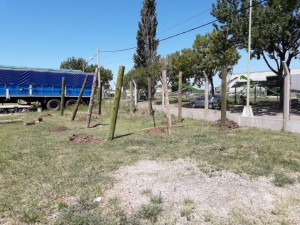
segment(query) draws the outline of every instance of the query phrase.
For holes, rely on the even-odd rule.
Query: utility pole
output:
[[[247,103],[243,110],[242,116],[251,117],[253,117],[253,114],[252,109],[249,103],[250,103],[250,71],[251,53],[251,39],[252,21],[252,0],[250,0],[250,4],[249,9],[250,10],[249,15],[249,28],[248,45],[248,68],[247,85]]]

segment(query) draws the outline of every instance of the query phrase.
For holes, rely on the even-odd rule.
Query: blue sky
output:
[[[101,51],[122,49],[136,46],[136,34],[140,17],[140,11],[143,0],[0,0],[0,25],[1,29],[0,42],[0,65],[46,68],[59,68],[61,62],[72,56],[88,59],[96,54],[96,49],[100,48],[100,63],[106,68],[111,69],[116,76],[119,66],[124,64],[126,73],[133,67],[132,57],[135,50],[126,51],[117,53],[106,53]],[[215,20],[210,14],[211,4],[217,0],[157,0],[157,16],[158,22],[157,37],[161,39]],[[160,43],[158,53],[163,56],[185,48],[191,47],[195,38],[196,34],[204,34],[212,30],[212,26],[210,25]],[[234,68],[234,72],[247,72],[247,54],[242,51],[242,58]],[[267,70],[267,67],[263,61],[251,60],[251,71]],[[300,60],[294,60],[291,68],[300,67]],[[96,57],[89,63],[97,64]]]

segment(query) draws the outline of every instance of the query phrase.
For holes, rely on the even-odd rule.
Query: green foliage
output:
[[[60,68],[62,69],[79,70],[87,72],[94,73],[96,68],[99,66],[93,64],[89,65],[86,64],[88,63],[85,59],[81,58],[69,57],[68,59],[62,62],[61,63]],[[103,84],[108,84],[113,78],[113,74],[111,70],[107,69],[106,69],[102,66],[100,66],[100,70],[101,82],[105,83]]]
[[[299,15],[300,5],[300,1],[294,0],[268,0],[263,3],[257,0],[253,0],[252,27],[252,38],[251,36],[252,57],[256,57],[258,59],[263,58],[271,70],[279,76],[283,76],[283,72],[282,61],[286,61],[287,65],[289,66],[292,60],[299,56],[299,47],[300,43],[299,39],[300,33],[300,19]],[[212,15],[216,17],[222,25],[222,27],[226,27],[233,43],[241,48],[247,48],[248,44],[248,37],[249,33],[248,29],[249,19],[249,0],[217,0],[217,3],[213,5]],[[269,62],[267,56],[271,60],[275,62],[273,65]]]
[[[160,205],[154,204],[149,204],[147,205],[142,205],[140,209],[139,209],[137,213],[137,217],[140,218],[149,220],[153,223],[155,223],[157,220],[159,215],[163,210]]]
[[[156,59],[157,52],[157,48],[159,43],[156,37],[156,30],[158,22],[156,16],[156,0],[143,0],[143,7],[141,10],[141,20],[138,24],[139,29],[138,30],[136,40],[137,38],[137,47],[136,52],[133,57],[134,62],[136,67],[146,67],[151,65]]]
[[[81,71],[85,68],[86,64],[87,63],[85,59],[81,58],[76,58],[73,56],[68,58],[66,58],[68,59],[60,63],[60,69],[78,70],[82,70]]]

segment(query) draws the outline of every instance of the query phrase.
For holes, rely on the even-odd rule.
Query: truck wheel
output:
[[[52,99],[48,101],[47,104],[47,109],[50,110],[58,110],[56,111],[60,110],[60,104],[61,104],[59,100],[55,99]]]
[[[66,107],[68,107],[72,106],[76,104],[77,100],[73,99],[71,99],[66,102]]]
[[[209,109],[213,109],[213,104],[211,103],[209,103],[208,107]]]
[[[194,103],[192,103],[192,108],[196,108],[196,104]]]

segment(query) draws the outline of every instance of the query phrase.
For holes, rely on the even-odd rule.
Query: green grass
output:
[[[25,121],[35,120],[38,116],[49,113],[53,116],[44,117],[45,122],[25,127],[22,123],[10,124],[1,124],[0,135],[0,217],[7,218],[27,223],[36,223],[47,224],[51,223],[62,224],[66,221],[70,224],[122,224],[130,224],[130,218],[119,208],[114,206],[114,216],[97,211],[97,204],[92,200],[102,195],[105,190],[111,188],[114,182],[110,174],[122,166],[132,164],[140,160],[149,159],[163,159],[170,160],[189,157],[199,162],[199,166],[202,171],[220,170],[224,169],[239,173],[246,173],[252,176],[269,176],[275,179],[275,184],[279,186],[292,183],[287,179],[290,173],[300,172],[300,150],[299,135],[288,133],[274,132],[249,128],[221,131],[212,124],[208,124],[204,122],[185,119],[182,127],[174,128],[172,136],[147,134],[142,129],[153,127],[152,118],[140,112],[131,117],[127,111],[128,107],[122,106],[120,112],[116,129],[117,138],[110,142],[106,141],[108,126],[85,129],[85,121],[81,122],[77,119],[86,116],[87,108],[82,108],[74,122],[70,121],[71,111],[66,109],[64,117],[57,112],[30,113],[0,117],[0,120],[21,118]],[[140,209],[138,214],[140,218],[155,221],[162,210],[160,196],[152,196],[151,203]],[[85,133],[101,139],[102,143],[72,143],[67,140],[71,135]],[[110,109],[105,107],[101,116],[93,115],[91,125],[109,123]],[[49,130],[59,126],[65,126],[71,129],[63,132],[53,132]],[[156,112],[155,117],[158,126],[164,119],[162,114]],[[278,170],[283,171],[285,176],[278,176]],[[184,216],[188,216],[189,212],[183,211]]]

